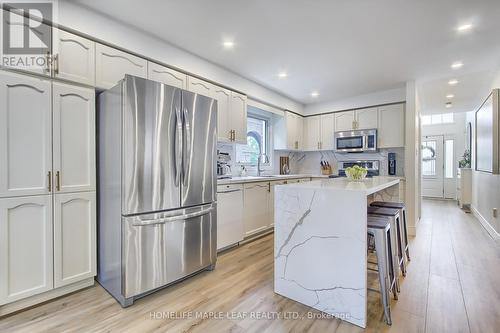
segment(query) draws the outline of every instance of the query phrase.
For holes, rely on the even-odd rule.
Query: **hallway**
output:
[[[402,284],[400,299],[393,303],[394,315],[406,317],[403,321],[396,319],[393,329],[398,332],[397,326],[406,331],[409,326],[409,319],[415,323],[413,331],[438,332],[495,332],[500,325],[500,246],[494,242],[473,215],[462,212],[457,206],[455,201],[423,200],[422,217],[417,229],[418,234],[412,243],[412,259],[407,277]]]

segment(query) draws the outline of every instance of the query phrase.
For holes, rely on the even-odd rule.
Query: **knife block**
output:
[[[285,174],[284,170],[285,168],[283,167],[287,166],[288,172],[288,174],[290,170],[289,157],[280,157],[280,167],[279,171],[281,175]]]
[[[324,175],[331,175],[332,173],[332,167],[330,166],[325,167],[321,168],[321,174]]]

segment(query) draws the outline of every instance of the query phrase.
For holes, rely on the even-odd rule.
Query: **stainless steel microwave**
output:
[[[377,151],[377,129],[368,129],[366,130],[359,130],[347,131],[335,132],[334,138],[335,146],[335,151],[340,152],[360,152]]]

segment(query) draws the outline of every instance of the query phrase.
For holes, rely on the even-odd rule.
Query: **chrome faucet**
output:
[[[258,158],[257,169],[257,176],[261,176],[261,174],[263,170],[261,168],[262,160],[264,160],[263,164],[264,163],[269,163],[269,158],[265,153],[261,153]]]

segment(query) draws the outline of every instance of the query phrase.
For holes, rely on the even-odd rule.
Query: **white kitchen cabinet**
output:
[[[270,186],[269,182],[261,182],[257,183],[244,184],[244,207],[243,211],[245,236],[249,236],[264,230],[268,228],[270,224],[269,211]]]
[[[61,83],[53,82],[53,171],[55,179],[54,192],[95,191],[95,171],[96,167],[95,158],[95,90]]]
[[[54,287],[57,288],[92,277],[96,275],[96,192],[82,192],[76,193],[55,194],[54,201]]]
[[[210,83],[200,79],[191,76],[187,76],[187,90],[192,92],[206,96],[211,97],[213,96],[213,92],[214,86]]]
[[[25,18],[12,11],[0,10],[0,15],[3,15],[3,29],[8,28],[8,32],[4,30],[4,38],[9,34],[11,47],[22,49],[16,54],[9,54],[4,53],[5,47],[0,48],[3,57],[2,66],[46,76],[51,77],[51,62],[52,38],[51,34],[52,28],[48,25],[42,24],[36,20]],[[22,48],[24,47],[37,48],[42,48],[47,49],[47,54],[30,54],[26,55]],[[24,41],[24,32],[29,30],[28,40]],[[15,55],[12,61],[8,61],[12,55]]]
[[[404,147],[405,143],[405,130],[404,132],[405,125],[404,104],[396,104],[379,107],[378,110],[378,148],[385,148]]]
[[[91,86],[95,86],[95,75],[96,71],[95,66],[95,42],[59,29],[53,28],[53,69],[52,67],[53,76],[59,78]]]
[[[220,250],[235,244],[243,240],[244,236],[243,207],[243,184],[229,184],[227,185],[219,185],[217,188],[217,249]]]
[[[231,124],[230,113],[230,107],[232,98],[231,95],[231,91],[222,87],[214,86],[212,97],[217,100],[218,104],[217,118],[218,142],[228,142],[232,141],[233,135]]]
[[[8,303],[53,289],[53,237],[52,214],[52,196],[48,195],[0,199],[0,305]]]
[[[153,62],[148,62],[148,79],[159,82],[182,89],[186,89],[187,85],[187,75],[177,71]]]
[[[377,108],[367,108],[363,109],[357,110],[355,112],[355,129],[377,129],[378,125],[378,123]]]
[[[353,111],[344,111],[346,112],[342,112],[334,113],[335,123],[335,130],[336,132],[341,131],[347,131],[351,130],[355,128],[355,112]]]
[[[52,139],[51,110],[51,85],[50,81],[29,76],[1,71],[0,76],[0,197],[47,194],[49,193],[49,181],[52,168],[52,153],[51,144]]]
[[[321,116],[313,116],[304,118],[304,150],[311,151],[320,150],[321,140]]]
[[[319,150],[333,150],[334,134],[335,130],[334,125],[334,114],[327,114],[325,115],[321,115],[308,117],[304,118],[304,150],[312,151]]]
[[[97,43],[96,44],[96,69],[95,67],[96,87],[103,89],[108,89],[114,86],[128,74],[144,78],[147,78],[147,61],[144,59],[116,49]]]
[[[283,116],[273,115],[273,125],[274,143],[275,149],[290,150],[300,150],[304,149],[304,122],[303,117],[289,111],[285,111]]]
[[[320,150],[334,150],[334,141],[335,123],[335,119],[334,114],[327,114],[325,115],[321,115],[320,125],[321,135]]]
[[[233,141],[237,143],[243,144],[247,144],[247,96],[242,94],[237,93],[233,91],[231,93],[231,100],[229,112],[230,127],[233,131]]]

